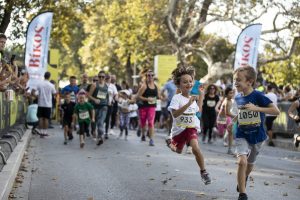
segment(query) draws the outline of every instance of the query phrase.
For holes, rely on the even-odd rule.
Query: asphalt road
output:
[[[50,130],[50,136],[43,139],[33,135],[29,145],[13,190],[11,194],[12,199],[49,200],[171,200],[199,200],[223,199],[230,200],[237,199],[236,184],[236,158],[226,154],[226,148],[222,146],[221,139],[212,145],[199,143],[205,156],[206,167],[212,178],[212,184],[204,185],[201,180],[199,170],[193,156],[189,154],[177,154],[172,152],[166,147],[163,137],[165,133],[161,132],[157,134],[154,147],[150,147],[147,143],[143,142],[131,131],[127,142],[123,139],[117,139],[117,134],[112,135],[101,146],[97,146],[91,138],[87,138],[85,148],[80,150],[78,136],[67,145],[63,145],[63,132],[58,126]],[[250,200],[298,200],[300,195],[300,153],[266,146],[258,159],[256,168],[247,185],[247,192]]]

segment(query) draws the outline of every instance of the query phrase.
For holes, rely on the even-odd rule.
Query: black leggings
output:
[[[111,129],[114,128],[115,124],[116,126],[116,121],[117,117],[118,107],[117,103],[115,103],[112,105],[111,118]]]
[[[204,141],[207,134],[207,130],[208,132],[208,140],[210,141],[212,137],[212,134],[213,128],[215,124],[216,119],[216,115],[203,115],[202,119],[203,121],[203,139],[202,137],[203,141]]]

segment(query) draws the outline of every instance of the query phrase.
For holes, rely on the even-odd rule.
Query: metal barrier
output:
[[[292,137],[295,132],[297,132],[297,125],[294,120],[289,117],[288,114],[288,110],[292,102],[285,101],[287,102],[280,102],[278,103],[278,107],[280,111],[280,115],[278,116],[277,117],[275,121],[274,120],[273,131],[275,133],[280,133],[282,136],[287,137]]]
[[[13,101],[7,101],[4,93],[0,93],[0,156],[2,161],[2,165],[0,161],[0,171],[3,163],[5,165],[7,160],[9,156],[17,145],[20,140],[25,132],[25,126],[20,124],[24,124],[25,120],[26,108],[26,102],[24,97],[22,96],[15,95]]]

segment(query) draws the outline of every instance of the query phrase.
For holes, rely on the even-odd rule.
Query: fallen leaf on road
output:
[[[231,173],[233,172],[229,172],[229,175],[233,174]]]
[[[169,172],[162,172],[162,174],[167,174]]]
[[[295,178],[293,176],[289,176],[289,178]]]
[[[265,180],[264,185],[268,186],[270,184],[266,181]]]
[[[283,196],[288,196],[288,193],[283,193]]]
[[[223,189],[219,190],[219,192],[224,192],[228,190],[226,189]]]
[[[166,179],[161,182],[165,185],[166,185],[168,181],[168,179]]]
[[[205,196],[205,193],[203,192],[201,192],[195,195],[198,197]]]
[[[86,200],[93,200],[93,197],[90,197]]]
[[[93,158],[90,156],[88,156],[88,158]]]
[[[156,180],[154,178],[150,178],[149,180]]]
[[[274,185],[278,185],[278,183],[274,183]]]
[[[150,155],[146,155],[146,157],[152,157]]]
[[[53,178],[51,179],[53,180],[57,180],[57,178],[55,177]]]

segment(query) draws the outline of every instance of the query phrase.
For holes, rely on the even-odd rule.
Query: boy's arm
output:
[[[70,126],[74,127],[75,123],[77,120],[77,116],[75,112],[74,113],[72,117],[72,125]]]
[[[299,116],[296,114],[294,114],[294,112],[297,108],[298,106],[299,108],[299,101],[296,101],[292,103],[288,110],[288,116],[294,120],[299,120]]]
[[[226,101],[225,106],[225,115],[233,118],[237,116],[233,115],[230,111],[231,106],[232,108],[232,102],[230,101]]]
[[[97,104],[101,103],[100,102],[100,100],[95,98],[95,97],[92,96],[96,88],[96,84],[93,83],[91,86],[87,96],[88,96],[89,99],[93,101]]]
[[[272,103],[270,103],[267,107],[263,107],[255,106],[254,104],[250,103],[249,103],[244,106],[245,108],[253,111],[260,112],[272,115],[279,115],[280,113],[280,112],[277,106],[276,106]]]
[[[202,113],[204,96],[204,92],[201,92],[199,96],[198,101],[199,112]]]
[[[91,111],[92,117],[91,121],[92,119],[92,122],[95,122],[95,110],[93,108]]]

